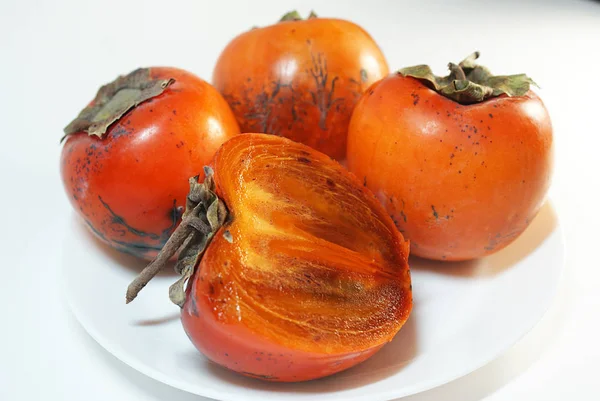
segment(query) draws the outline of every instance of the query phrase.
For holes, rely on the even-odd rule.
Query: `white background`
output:
[[[230,38],[254,25],[268,25],[286,11],[296,8],[305,14],[313,7],[322,15],[350,19],[365,27],[382,46],[392,69],[426,62],[442,73],[447,61],[458,61],[475,49],[482,51],[481,61],[500,74],[526,72],[543,87],[539,92],[550,111],[555,129],[556,165],[551,195],[567,239],[567,263],[557,300],[541,323],[507,354],[478,371],[443,387],[406,399],[412,401],[455,400],[597,400],[600,358],[600,278],[599,245],[600,104],[597,80],[600,73],[600,2],[571,0],[523,1],[416,1],[368,0],[340,2],[308,1],[124,1],[0,1],[0,108],[2,139],[0,146],[0,249],[2,253],[0,284],[0,400],[92,401],[103,400],[155,400],[188,401],[201,399],[158,383],[129,368],[104,351],[79,327],[62,300],[58,273],[63,247],[63,235],[70,218],[70,208],[59,181],[58,166],[62,129],[92,96],[100,85],[139,66],[164,65],[180,66],[210,80],[214,60]]]

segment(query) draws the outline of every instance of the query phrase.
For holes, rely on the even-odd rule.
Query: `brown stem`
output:
[[[458,65],[453,63],[449,63],[448,66],[452,76],[457,80],[465,80],[467,79],[465,74],[462,68]]]
[[[480,53],[479,51],[475,51],[460,62],[459,65],[463,70],[469,70],[477,67],[477,63],[476,62],[479,57],[480,57]]]
[[[130,284],[127,289],[126,296],[126,302],[127,304],[134,300],[142,289],[147,285],[149,281],[159,273],[167,264],[170,259],[177,251],[192,231],[192,227],[182,222],[172,235],[156,257]]]
[[[181,223],[152,262],[132,281],[128,287],[126,294],[126,302],[127,304],[134,300],[142,289],[148,284],[150,280],[158,274],[161,270],[165,268],[171,258],[179,249],[191,233],[195,230],[207,235],[212,229],[192,213],[184,216]]]
[[[190,190],[186,200],[186,208],[180,224],[166,243],[155,259],[139,274],[127,288],[126,297],[126,303],[133,301],[141,290],[145,287],[152,278],[165,267],[172,256],[179,251],[178,260],[175,266],[176,273],[181,274],[181,278],[169,288],[169,296],[172,302],[183,308],[185,300],[185,284],[192,275],[199,260],[215,234],[224,224],[228,214],[226,206],[218,197],[215,192],[214,173],[210,167],[204,167],[205,177],[203,184],[198,182],[198,176],[189,179]],[[230,233],[226,240],[232,242],[233,238]]]

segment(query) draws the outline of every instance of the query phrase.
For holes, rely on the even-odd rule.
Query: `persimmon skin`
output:
[[[287,347],[266,339],[252,331],[241,322],[237,324],[224,324],[215,313],[214,302],[210,297],[211,289],[209,281],[200,279],[202,272],[198,272],[192,279],[187,301],[182,310],[182,323],[189,338],[203,355],[219,365],[247,376],[267,381],[286,382],[306,381],[323,377],[345,370],[367,359],[378,351],[384,344],[361,351],[330,354],[304,351]],[[211,247],[211,259],[213,250],[222,248],[225,240],[218,233]],[[203,262],[201,269],[206,269],[208,264]]]
[[[174,78],[175,82],[161,94],[140,104],[111,125],[102,138],[79,132],[67,137],[61,155],[61,175],[65,190],[73,207],[97,238],[116,249],[150,261],[162,247],[176,226],[188,191],[187,179],[203,171],[203,166],[209,163],[219,146],[228,139],[240,132],[232,112],[222,97],[211,85],[192,74],[176,68],[155,67],[150,69],[150,79],[163,79]]]
[[[329,157],[303,145],[270,135],[246,134],[234,138],[223,145],[212,164],[217,194],[227,205],[230,215],[229,220],[215,235],[188,284],[186,301],[182,310],[182,323],[189,338],[204,355],[218,364],[242,374],[264,380],[289,382],[309,380],[329,375],[351,367],[371,356],[393,337],[407,319],[412,307],[412,294],[408,264],[408,245],[378,202],[357,180]],[[222,235],[226,229],[231,235],[231,243]]]
[[[552,127],[548,113],[540,98],[532,91],[521,97],[508,97],[504,95],[471,105],[462,105],[435,92],[416,79],[396,74],[388,77],[369,88],[356,107],[349,129],[348,146],[348,168],[370,188],[384,206],[398,227],[410,241],[412,254],[431,259],[455,261],[474,259],[496,252],[509,244],[523,232],[540,209],[550,184],[552,165]]]
[[[239,35],[228,44],[219,57],[213,73],[213,84],[222,93],[234,112],[243,132],[258,132],[279,135],[307,145],[329,155],[339,161],[345,159],[347,129],[354,106],[366,88],[389,73],[387,63],[381,51],[369,34],[356,24],[338,19],[311,18],[307,20],[281,22],[267,27],[254,29]]]

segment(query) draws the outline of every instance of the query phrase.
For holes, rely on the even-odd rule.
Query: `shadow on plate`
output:
[[[555,229],[557,225],[557,217],[554,209],[550,202],[546,202],[542,207],[539,212],[530,225],[517,239],[505,248],[496,253],[479,260],[475,260],[460,262],[449,262],[429,260],[411,256],[410,260],[411,268],[441,274],[459,277],[488,276],[494,276],[515,265],[519,262],[524,259],[539,247],[544,241]]]
[[[170,323],[174,321],[179,321],[181,314],[180,312],[176,312],[168,314],[162,317],[149,319],[140,320],[130,323],[135,326],[140,326],[144,327],[157,326]]]
[[[69,314],[70,326],[73,334],[77,333],[82,340],[86,351],[99,363],[103,363],[111,368],[107,373],[109,380],[122,381],[136,388],[136,394],[144,394],[147,396],[139,399],[158,400],[199,401],[205,400],[209,401],[209,399],[172,387],[137,371],[120,360],[114,355],[108,352],[89,335],[72,314]]]
[[[553,346],[563,333],[565,319],[569,316],[572,305],[572,299],[568,292],[570,287],[568,279],[563,279],[559,287],[557,297],[553,305],[540,322],[521,340],[507,352],[495,360],[468,374],[455,380],[424,392],[398,399],[394,401],[434,401],[450,399],[465,401],[477,401],[482,400],[494,393],[522,374],[543,356],[545,352]]]

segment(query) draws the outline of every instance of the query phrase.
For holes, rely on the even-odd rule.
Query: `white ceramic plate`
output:
[[[415,259],[411,260],[414,296],[414,309],[409,320],[394,340],[373,357],[359,366],[328,378],[302,383],[268,383],[240,376],[213,364],[195,350],[180,326],[178,308],[168,300],[167,289],[176,277],[168,273],[155,278],[132,304],[124,305],[125,288],[144,264],[110,250],[93,239],[83,226],[74,218],[64,243],[64,290],[72,310],[85,329],[108,351],[128,365],[157,380],[188,392],[221,400],[263,400],[267,395],[287,400],[385,400],[409,395],[435,387],[467,374],[498,357],[532,328],[549,306],[557,288],[564,257],[563,238],[553,209],[547,203],[526,232],[503,251],[480,261],[464,263],[441,263]]]

